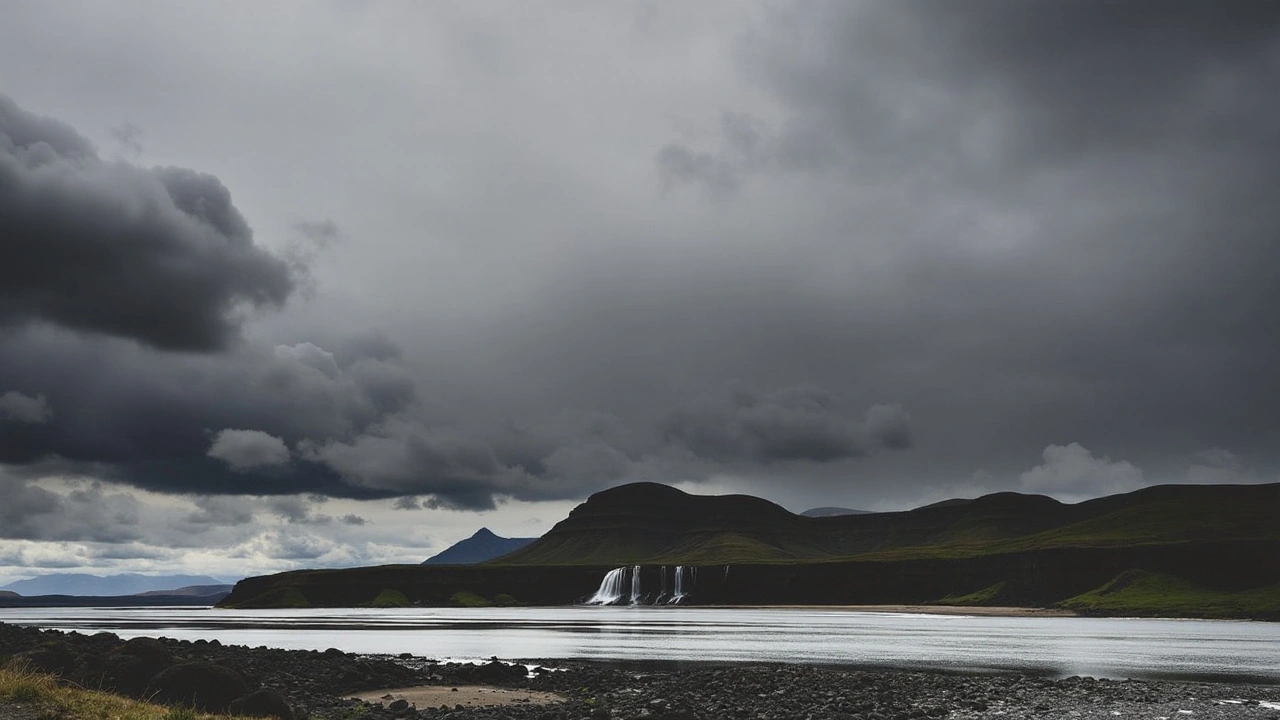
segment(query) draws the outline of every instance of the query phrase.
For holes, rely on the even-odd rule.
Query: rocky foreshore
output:
[[[0,624],[0,659],[57,674],[80,685],[181,705],[293,720],[587,720],[835,719],[860,720],[1079,718],[1163,718],[1167,720],[1235,718],[1280,720],[1280,686],[1233,683],[1097,680],[1089,678],[1052,679],[1016,674],[990,675],[769,664],[542,662],[530,672],[525,664],[492,661],[482,664],[442,663],[425,656],[366,656],[337,651],[292,651],[156,638],[121,639],[110,633],[83,635]],[[555,693],[564,701],[545,704],[523,702],[491,707],[414,707],[403,702],[369,703],[349,698],[358,692],[423,685],[458,688],[475,684]]]

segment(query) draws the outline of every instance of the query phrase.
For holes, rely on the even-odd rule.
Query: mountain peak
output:
[[[423,565],[444,564],[472,564],[487,561],[521,548],[537,539],[535,538],[505,538],[497,535],[484,526],[471,536],[458,542],[426,560]]]

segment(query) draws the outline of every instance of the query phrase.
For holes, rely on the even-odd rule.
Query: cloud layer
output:
[[[15,543],[75,543],[76,492],[145,498],[134,529],[85,531],[132,553],[157,552],[155,526],[199,528],[206,541],[245,553],[296,552],[320,563],[355,557],[334,537],[372,544],[384,525],[520,507],[530,517],[614,483],[642,479],[765,495],[797,509],[825,505],[895,508],[976,490],[1022,489],[1078,497],[1159,482],[1262,482],[1278,477],[1280,412],[1279,213],[1280,10],[1274,3],[1005,0],[974,4],[815,1],[756,6],[717,0],[691,5],[580,4],[558,8],[558,24],[531,10],[497,12],[480,5],[320,6],[244,18],[221,7],[143,6],[111,16],[74,6],[15,6],[0,29],[7,98],[0,100],[0,248],[8,262],[0,264],[0,458],[15,500],[38,518]],[[54,558],[23,544],[24,558]]]

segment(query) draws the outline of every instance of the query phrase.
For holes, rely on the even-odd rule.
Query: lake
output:
[[[202,638],[229,644],[322,650],[331,647],[358,653],[411,653],[440,659],[523,658],[569,658],[606,660],[739,661],[789,662],[974,671],[1021,671],[1054,676],[1087,675],[1114,678],[1174,678],[1254,681],[1280,684],[1280,623],[1162,619],[956,616],[792,608],[762,609],[614,607],[564,607],[556,608],[497,608],[331,609],[235,611],[200,608],[0,608],[0,621],[84,632],[111,631],[123,637],[145,635],[194,640]]]

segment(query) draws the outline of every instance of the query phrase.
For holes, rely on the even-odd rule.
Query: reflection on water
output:
[[[966,670],[1012,670],[1058,675],[1240,679],[1280,683],[1280,624],[1230,621],[953,616],[818,609],[772,609],[577,607],[572,608],[225,610],[194,608],[29,608],[0,610],[0,621],[87,632],[110,631],[122,636],[159,635],[182,639],[216,639],[229,644],[320,650],[331,647],[362,653],[399,653],[458,658],[560,658],[800,662]]]

